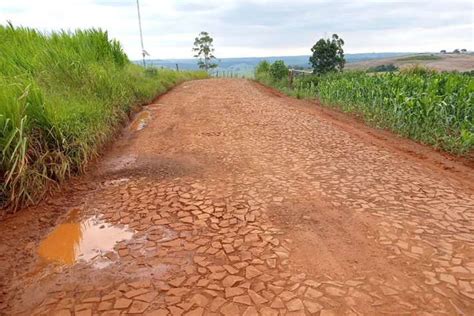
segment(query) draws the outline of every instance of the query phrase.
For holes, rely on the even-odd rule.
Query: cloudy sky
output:
[[[378,0],[182,0],[140,0],[145,46],[152,58],[185,58],[192,57],[191,47],[195,36],[202,30],[209,31],[215,40],[216,56],[223,57],[301,55],[309,54],[310,48],[319,38],[337,33],[346,41],[345,51],[349,53],[372,52],[416,52],[437,51],[444,49],[465,48],[474,51],[474,1],[470,0]],[[136,0],[0,0],[0,24],[10,21],[15,25],[35,27],[44,31],[93,27],[99,27],[108,31],[111,36],[121,41],[125,50],[132,59],[140,58],[140,49],[136,7]]]

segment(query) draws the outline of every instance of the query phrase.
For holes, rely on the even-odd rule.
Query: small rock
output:
[[[268,307],[262,307],[264,308],[260,309],[260,314],[263,316],[277,316],[279,315],[279,311]]]
[[[124,298],[121,298],[117,300],[114,305],[114,309],[125,309],[129,307],[132,303],[132,300]]]
[[[239,276],[229,275],[223,279],[222,283],[224,287],[231,287],[235,285],[237,283],[243,280],[244,280],[244,278]]]
[[[243,316],[257,316],[259,315],[255,307],[251,306],[247,308],[244,313]]]
[[[186,313],[185,316],[199,316],[203,315],[204,311],[205,310],[201,307],[199,307]]]
[[[304,306],[301,300],[299,299],[294,299],[286,303],[287,309],[290,311],[296,311],[303,310],[304,308]]]
[[[238,307],[235,303],[229,303],[221,308],[221,313],[225,315],[240,315],[240,311]]]
[[[145,302],[138,301],[134,301],[128,312],[130,314],[143,314],[150,304]]]
[[[245,277],[248,279],[251,279],[258,276],[262,274],[263,273],[256,268],[252,266],[248,266],[246,269],[245,273]]]

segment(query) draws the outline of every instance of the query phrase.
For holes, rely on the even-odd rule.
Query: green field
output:
[[[401,70],[400,72],[375,75],[360,71],[351,71],[318,76],[299,77],[290,85],[287,78],[274,79],[269,72],[256,73],[257,80],[298,98],[317,98],[322,101],[324,105],[337,107],[347,112],[361,114],[368,123],[374,126],[391,130],[401,135],[459,155],[471,155],[474,149],[474,77],[467,74],[442,72],[442,73],[418,67]]]
[[[427,61],[429,61],[441,60],[442,58],[442,57],[431,54],[432,55],[417,55],[400,58],[397,58],[396,61],[405,62]]]
[[[133,106],[146,103],[181,81],[207,77],[204,72],[178,72],[167,70],[145,69],[131,63],[118,42],[109,39],[107,33],[99,30],[90,30],[44,34],[29,28],[17,28],[7,25],[0,28],[0,208],[12,210],[39,201],[53,182],[57,183],[81,171],[90,159],[98,154],[103,145],[110,140],[127,118]]]

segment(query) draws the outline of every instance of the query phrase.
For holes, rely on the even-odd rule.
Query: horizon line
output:
[[[403,52],[389,51],[383,52],[374,52],[352,53],[345,53],[345,55],[352,55],[373,54],[435,54],[440,52],[427,51],[421,52]],[[222,59],[227,59],[260,58],[267,58],[290,57],[307,57],[312,55],[308,54],[306,55],[285,55],[263,56],[249,56],[227,57],[216,57],[217,60]],[[180,57],[176,58],[176,57],[171,58],[164,57],[160,58],[149,58],[146,60],[193,60],[198,58],[192,57]],[[131,59],[134,60],[136,59]]]

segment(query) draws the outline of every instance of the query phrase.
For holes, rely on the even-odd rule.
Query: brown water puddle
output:
[[[151,115],[149,111],[140,111],[135,117],[133,121],[130,125],[130,130],[135,131],[139,131],[146,127],[151,118]]]
[[[72,265],[80,261],[91,262],[97,267],[100,268],[107,266],[110,262],[103,255],[108,252],[113,251],[115,244],[120,241],[129,239],[133,236],[133,232],[125,228],[114,226],[96,217],[91,217],[80,222],[78,211],[72,211],[65,223],[59,225],[40,244],[38,252],[41,257],[48,261],[68,265]]]

